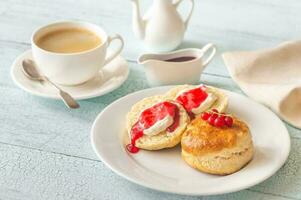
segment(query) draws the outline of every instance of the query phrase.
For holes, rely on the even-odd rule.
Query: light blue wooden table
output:
[[[106,168],[102,162],[98,160],[90,145],[89,132],[94,119],[100,111],[113,101],[131,92],[143,89],[148,87],[142,67],[138,65],[135,60],[143,50],[141,43],[134,37],[131,31],[131,5],[129,0],[76,0],[0,0],[0,179],[0,199],[24,199],[28,200],[45,199],[161,199],[169,200],[186,199],[282,199],[301,199],[301,134],[299,130],[287,125],[292,141],[292,148],[290,156],[286,164],[270,179],[254,187],[235,193],[218,196],[204,197],[197,197],[181,196],[157,192],[138,186],[123,179]],[[82,101],[80,110],[68,110],[62,102],[45,99],[29,95],[15,86],[12,81],[9,74],[11,64],[16,57],[25,50],[30,48],[29,39],[32,31],[37,27],[54,21],[63,19],[80,20],[87,21],[101,25],[110,33],[120,33],[125,39],[126,45],[122,55],[128,60],[130,67],[129,79],[119,89],[105,96]],[[301,0],[246,0],[242,1],[234,0],[196,0],[196,6],[185,41],[181,47],[200,47],[209,41],[218,45],[220,53],[231,50],[253,50],[258,48],[271,47],[283,41],[299,38],[301,34]],[[202,77],[204,83],[241,93],[240,88],[231,80],[219,54],[206,70]],[[142,0],[147,8],[151,0]]]

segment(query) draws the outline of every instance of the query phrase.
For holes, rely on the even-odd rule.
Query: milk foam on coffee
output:
[[[49,32],[37,39],[36,44],[41,48],[48,51],[58,53],[74,53],[86,51],[92,49],[93,49],[102,43],[101,38],[90,30],[83,28],[74,27],[70,27],[68,28],[63,28]]]

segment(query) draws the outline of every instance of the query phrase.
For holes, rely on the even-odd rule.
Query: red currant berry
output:
[[[219,117],[215,119],[214,124],[216,127],[223,127],[225,124],[225,122],[222,116],[219,116]]]
[[[214,117],[215,120],[219,115],[215,113],[212,113],[211,116]]]
[[[223,115],[219,115],[219,119],[220,117],[225,123],[225,117],[227,116]]]
[[[214,125],[215,121],[216,118],[217,120],[218,115],[216,114],[212,114],[208,119],[209,124]]]
[[[232,117],[228,116],[225,117],[225,122],[228,127],[231,127],[233,125],[233,121]]]
[[[212,109],[211,111],[215,113],[219,113],[217,109]]]
[[[201,117],[203,120],[207,120],[211,115],[207,112],[203,112],[201,115]]]

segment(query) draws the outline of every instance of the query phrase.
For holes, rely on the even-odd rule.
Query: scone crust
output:
[[[231,156],[227,157],[211,156],[209,157],[195,156],[189,153],[182,149],[182,156],[183,160],[185,160],[187,164],[196,169],[203,172],[216,175],[228,175],[238,171],[241,169],[251,161],[254,153],[254,149],[253,146],[249,146],[251,147],[245,149],[245,151],[233,153]]]
[[[227,108],[228,104],[228,97],[220,90],[214,87],[206,85],[207,90],[217,96],[218,99],[217,100],[210,108],[211,109],[216,109],[220,112],[225,112]],[[185,90],[193,89],[200,86],[201,85],[180,85],[173,88],[166,93],[165,96],[166,99],[170,99],[175,100],[177,96],[180,91]]]
[[[184,133],[181,141],[182,151],[182,158],[191,166],[201,171],[208,173],[222,175],[230,174],[236,172],[249,162],[252,159],[254,151],[251,135],[248,127],[244,122],[239,120],[235,117],[233,117],[233,125],[231,128],[227,127],[219,128],[213,126],[200,118],[197,118],[191,122]]]
[[[130,138],[130,132],[132,127],[137,121],[142,111],[152,106],[157,103],[164,101],[168,101],[174,103],[179,107],[180,115],[180,120],[179,125],[174,132],[168,133],[165,131],[153,136],[144,135],[136,141],[136,146],[142,149],[151,150],[156,150],[173,147],[180,143],[182,134],[186,129],[187,125],[190,120],[184,108],[179,104],[172,100],[168,100],[162,95],[159,95],[145,98],[135,104],[127,115],[127,131]]]

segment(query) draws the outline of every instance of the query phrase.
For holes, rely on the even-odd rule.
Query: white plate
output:
[[[93,79],[83,84],[76,86],[69,87],[67,86],[61,86],[61,88],[72,95],[77,100],[90,98],[104,95],[118,88],[127,79],[129,71],[127,61],[120,56],[118,56],[103,68],[99,74],[99,76],[97,76]],[[34,95],[43,97],[56,99],[60,99],[57,89],[48,83],[35,81],[29,79],[23,74],[22,69],[22,61],[25,59],[32,59],[32,54],[31,50],[27,50],[16,59],[13,64],[11,70],[11,75],[14,82],[22,89]]]
[[[123,140],[125,133],[125,117],[132,105],[143,98],[154,95],[166,92],[171,87],[159,87],[136,92],[126,96],[114,102],[101,112],[97,117],[93,125],[91,132],[91,139],[92,145],[96,153],[103,162],[116,173],[125,178],[133,182],[146,187],[161,191],[180,194],[195,195],[208,195],[228,193],[244,189],[257,184],[265,180],[274,174],[285,162],[289,154],[290,148],[290,140],[289,135],[283,123],[275,114],[265,107],[244,96],[229,91],[225,91],[229,98],[229,107],[228,111],[235,114],[243,120],[249,125],[253,139],[255,148],[255,154],[253,160],[245,167],[241,170],[231,175],[223,176],[218,176],[206,174],[190,168],[181,158],[180,150],[179,146],[172,149],[156,151],[149,151],[141,150],[136,154],[130,154],[126,151]]]

